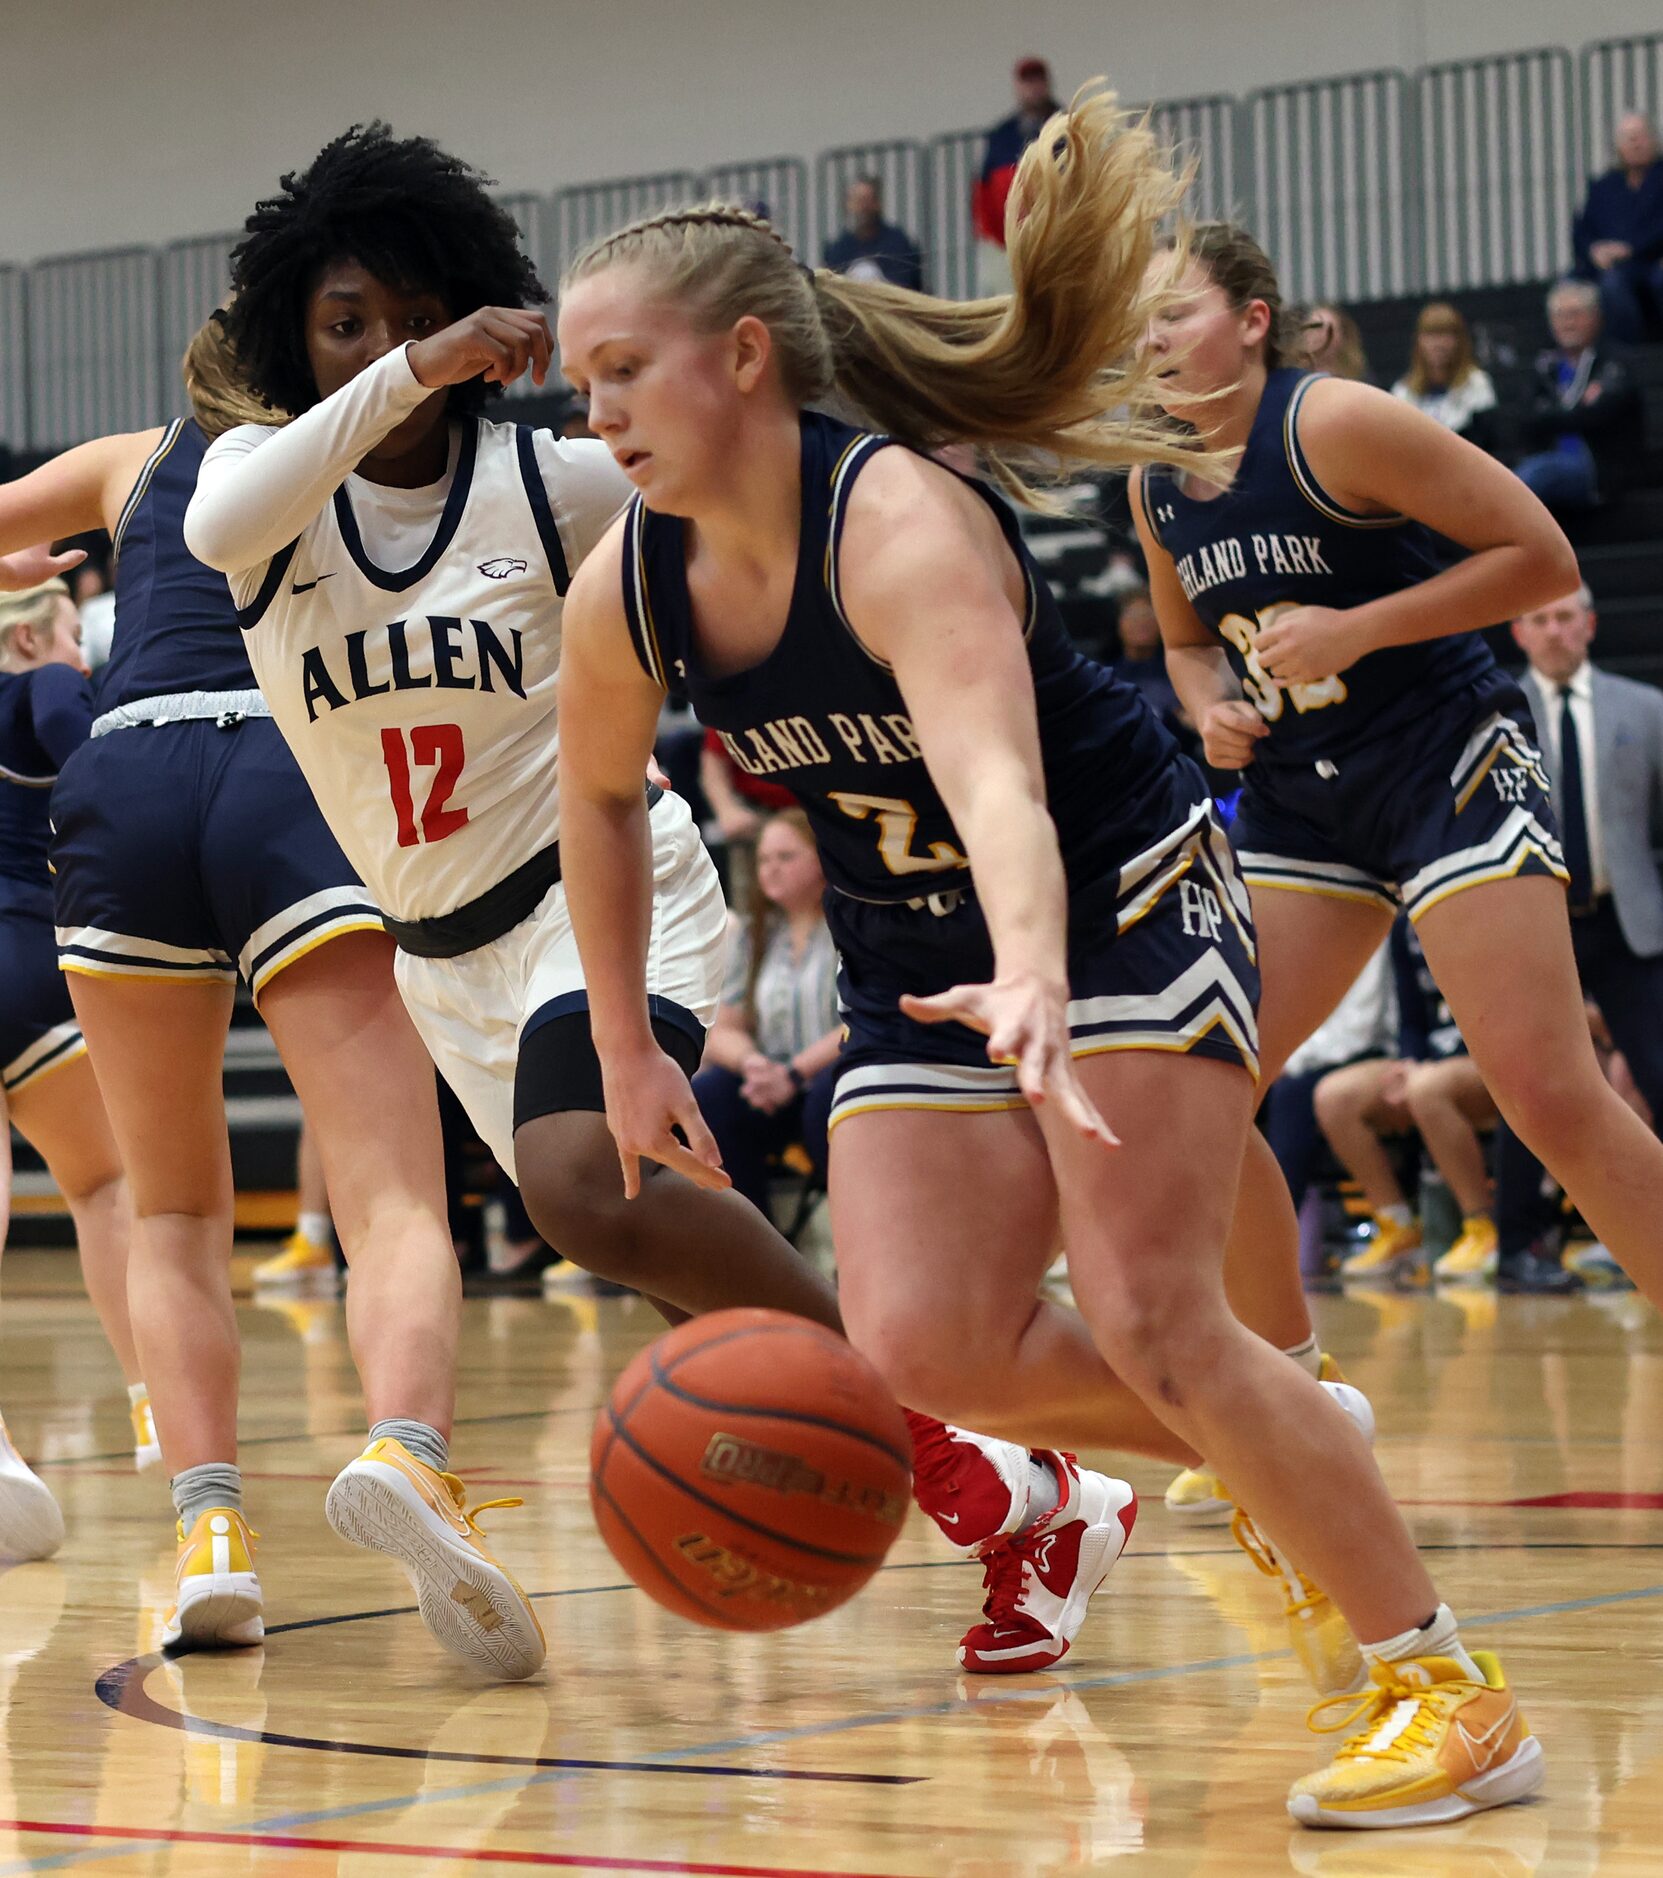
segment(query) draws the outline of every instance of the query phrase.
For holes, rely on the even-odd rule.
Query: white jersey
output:
[[[558,838],[556,697],[562,601],[573,573],[630,492],[604,445],[479,419],[453,424],[450,465],[443,483],[404,491],[342,472],[427,396],[398,350],[282,431],[247,426],[218,440],[207,455],[186,531],[194,551],[229,573],[257,683],[338,841],[383,912],[408,922],[446,914],[482,894]]]

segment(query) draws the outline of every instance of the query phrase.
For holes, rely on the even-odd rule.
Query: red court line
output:
[[[0,1819],[0,1828],[24,1833],[153,1842],[367,1853],[469,1862],[529,1865],[546,1868],[675,1874],[690,1878],[886,1878],[886,1874],[860,1874],[842,1871],[590,1855],[418,1845],[370,1840],[331,1839],[260,1833],[222,1833],[168,1829],[125,1828],[74,1823]]]

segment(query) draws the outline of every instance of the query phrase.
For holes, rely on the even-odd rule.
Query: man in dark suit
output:
[[[1663,1120],[1663,885],[1654,851],[1663,841],[1663,690],[1602,671],[1587,660],[1597,618],[1585,586],[1575,594],[1515,620],[1512,632],[1530,664],[1523,683],[1537,726],[1571,877],[1569,903],[1574,947],[1584,989],[1598,1006],[1655,1118]],[[1551,1212],[1544,1213],[1542,1167],[1505,1128],[1498,1134],[1496,1211],[1503,1281],[1522,1289],[1568,1290],[1576,1281],[1553,1257]]]
[[[1599,291],[1589,282],[1572,279],[1558,282],[1547,296],[1548,321],[1556,344],[1537,359],[1535,385],[1524,424],[1529,452],[1516,464],[1516,473],[1554,513],[1574,512],[1609,503],[1623,492],[1629,465],[1643,447],[1643,411],[1627,356],[1603,337]]]

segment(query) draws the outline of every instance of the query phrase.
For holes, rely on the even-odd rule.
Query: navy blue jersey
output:
[[[86,738],[93,714],[87,678],[67,665],[51,664],[19,673],[0,673],[0,910],[20,910],[51,919],[52,897],[48,864],[49,808],[53,784],[65,760]]]
[[[1291,606],[1355,607],[1431,578],[1443,567],[1432,531],[1404,515],[1367,516],[1345,509],[1324,492],[1303,455],[1298,436],[1299,406],[1317,375],[1283,367],[1270,373],[1233,485],[1205,500],[1184,492],[1175,473],[1163,466],[1145,471],[1142,492],[1148,525],[1176,565],[1179,580],[1200,619],[1220,636],[1247,698],[1272,728],[1254,760],[1307,764],[1401,734],[1429,707],[1499,673],[1488,648],[1475,632],[1371,651],[1342,674],[1305,684],[1279,685],[1264,672],[1253,649],[1258,632]]]
[[[156,696],[191,692],[253,690],[255,685],[226,578],[193,558],[184,546],[183,521],[209,441],[194,420],[175,420],[149,458],[128,497],[114,533],[116,620],[111,656],[97,678],[97,701],[100,712]]]
[[[963,843],[928,772],[901,691],[888,666],[862,647],[841,607],[839,553],[850,491],[863,467],[894,440],[861,432],[818,413],[803,414],[801,527],[795,584],[782,637],[761,663],[728,677],[709,673],[698,650],[687,584],[684,526],[680,518],[654,513],[637,497],[629,509],[623,574],[625,605],[638,658],[654,680],[687,696],[700,721],[716,731],[740,770],[784,786],[799,798],[814,828],[827,881],[847,895],[880,902],[905,901],[969,884]],[[1066,635],[1053,598],[1022,545],[1014,515],[995,495],[974,483],[993,507],[1024,573],[1028,597],[1024,633],[1035,691],[1047,799],[1071,884],[1103,880],[1165,830],[1170,817],[1165,780],[1179,759],[1175,744],[1136,692],[1081,656]]]

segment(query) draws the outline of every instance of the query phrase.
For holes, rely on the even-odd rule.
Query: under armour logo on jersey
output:
[[[1191,936],[1201,936],[1215,943],[1221,941],[1223,912],[1220,901],[1212,889],[1185,877],[1179,881],[1180,899],[1184,934]]]
[[[673,668],[677,676],[685,682],[687,676],[685,662],[679,658],[673,661]]]
[[[1169,504],[1156,504],[1156,514],[1157,522],[1163,525],[1171,523],[1175,518],[1175,509]]]
[[[514,575],[527,572],[528,563],[524,559],[508,557],[497,557],[480,564],[477,569],[482,575],[494,580],[506,580]]]

